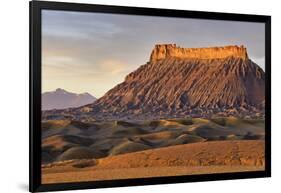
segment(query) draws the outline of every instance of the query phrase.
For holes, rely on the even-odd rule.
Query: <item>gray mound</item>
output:
[[[180,136],[176,138],[175,142],[179,144],[192,143],[198,142],[202,142],[206,140],[205,139],[199,136],[184,134],[180,135]]]
[[[93,143],[93,140],[92,139],[78,136],[70,135],[65,135],[61,137],[66,141],[76,144],[84,145],[87,146]]]
[[[199,136],[191,135],[187,134],[183,134],[179,136],[175,139],[169,140],[168,141],[161,144],[162,147],[165,146],[178,145],[191,143],[202,142],[206,141],[207,140]]]
[[[232,130],[228,130],[224,128],[218,126],[212,125],[200,125],[202,126],[198,126],[193,132],[192,130],[192,134],[199,136],[203,138],[210,139],[215,138],[219,138],[221,136],[227,136],[233,134],[233,132]]]
[[[127,153],[140,151],[150,149],[150,146],[139,143],[128,141],[126,142],[125,142],[115,147],[110,151],[110,155],[114,155],[123,154]]]
[[[126,127],[130,127],[139,126],[137,123],[133,123],[125,121],[116,121],[116,124],[119,125]]]
[[[94,166],[98,163],[97,162],[95,159],[90,159],[92,160],[79,160],[77,163],[73,164],[73,167],[78,168],[84,168]]]
[[[98,141],[90,146],[91,149],[94,150],[98,150],[102,152],[107,152],[114,147],[119,145],[120,144],[125,142],[129,140],[126,138],[115,138],[117,139],[111,138],[113,139],[106,139]]]
[[[122,128],[114,130],[113,133],[114,136],[118,136],[121,137],[121,136],[125,137],[137,135],[146,134],[147,132],[140,128],[132,127],[125,127],[127,128]]]
[[[99,158],[104,157],[104,154],[98,151],[93,151],[92,149],[85,147],[74,147],[72,148],[71,148],[62,153],[57,159],[57,161],[73,160],[76,159],[84,159]]]

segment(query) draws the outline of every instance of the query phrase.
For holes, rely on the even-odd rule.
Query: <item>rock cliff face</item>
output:
[[[211,117],[215,115],[223,116],[252,117],[264,117],[265,73],[260,67],[249,59],[247,53],[246,48],[242,46],[232,46],[208,48],[180,48],[173,44],[166,45],[156,45],[151,54],[150,60],[133,72],[127,75],[124,81],[110,90],[102,97],[93,103],[84,107],[72,110],[78,116],[86,115],[94,117],[98,119],[152,119],[193,116],[194,117]]]
[[[192,58],[201,59],[214,59],[225,58],[231,56],[236,58],[240,58],[245,60],[248,59],[247,51],[245,47],[243,46],[229,46],[221,47],[199,48],[185,48],[177,47],[176,44],[165,44],[163,45],[159,44],[161,45],[156,45],[151,54],[150,61],[155,62],[155,61],[171,57],[183,58],[187,58],[192,59]]]

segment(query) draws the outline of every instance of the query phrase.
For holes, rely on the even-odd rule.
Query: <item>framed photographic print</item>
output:
[[[271,16],[222,13],[131,7],[32,1],[30,5],[30,192],[129,186],[155,184],[266,177],[271,176],[271,94],[271,81],[270,77],[271,61]]]

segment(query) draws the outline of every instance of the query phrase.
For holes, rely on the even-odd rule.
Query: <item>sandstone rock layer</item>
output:
[[[167,58],[169,57],[186,58],[208,59],[212,59],[225,58],[230,56],[243,59],[245,60],[248,59],[247,51],[245,47],[243,46],[230,46],[220,47],[198,48],[185,48],[177,47],[176,44],[165,44],[163,45],[159,44],[161,45],[156,45],[151,54],[150,61],[155,61]]]

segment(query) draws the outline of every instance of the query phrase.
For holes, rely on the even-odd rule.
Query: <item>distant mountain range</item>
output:
[[[110,90],[103,96],[91,104],[68,111],[60,111],[48,112],[44,115],[59,114],[69,115],[79,120],[82,117],[100,119],[151,119],[181,117],[191,116],[194,117],[231,116],[243,117],[247,116],[254,117],[264,117],[265,89],[265,74],[263,70],[248,57],[247,51],[244,46],[233,46],[202,48],[183,48],[179,47],[174,44],[155,45],[148,62],[126,76],[124,82],[117,85]]]
[[[42,110],[62,109],[64,109],[74,107],[79,107],[88,104],[93,103],[96,99],[95,97],[88,93],[84,93],[80,94],[72,93],[60,88],[59,88],[54,91],[42,93]]]

